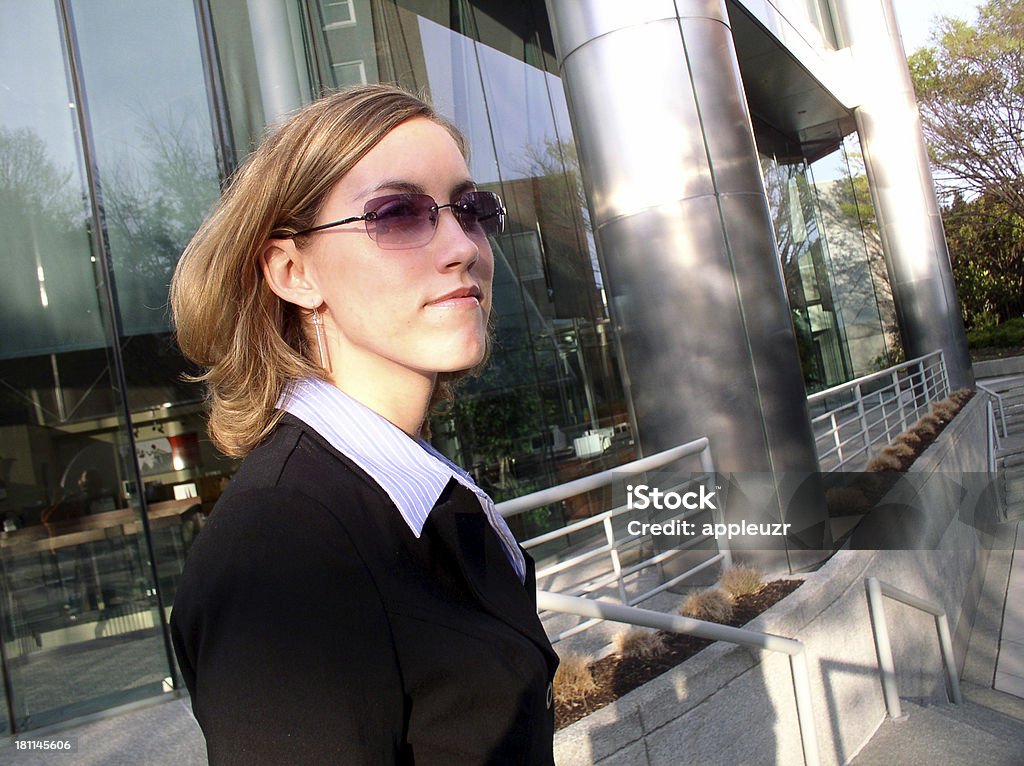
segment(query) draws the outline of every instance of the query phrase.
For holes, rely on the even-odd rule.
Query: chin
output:
[[[432,358],[437,373],[453,373],[465,371],[473,368],[480,364],[487,356],[487,345],[485,339],[480,339],[480,341],[450,352],[446,354],[442,352]]]

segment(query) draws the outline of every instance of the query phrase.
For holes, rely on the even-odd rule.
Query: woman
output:
[[[240,170],[217,209],[187,247],[172,282],[171,301],[181,350],[204,368],[211,406],[210,435],[225,453],[247,457],[190,552],[170,620],[174,645],[212,763],[548,763],[552,761],[551,681],[557,661],[536,616],[532,564],[480,488],[421,439],[430,405],[448,397],[453,381],[484,361],[494,259],[486,235],[502,230],[504,212],[496,195],[476,190],[466,165],[464,141],[456,129],[419,99],[391,86],[365,86],[332,94],[303,109],[269,137]]]

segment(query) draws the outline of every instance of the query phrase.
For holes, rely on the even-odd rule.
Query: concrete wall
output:
[[[1000,359],[996,359],[984,361],[977,361],[973,363],[976,378],[980,379],[1024,374],[1024,356],[1015,356]]]
[[[987,557],[981,533],[971,524],[982,494],[948,490],[966,484],[962,474],[976,474],[988,468],[984,400],[976,396],[915,464],[919,502],[947,522],[934,548],[927,550],[843,550],[810,575],[797,591],[751,623],[748,628],[798,639],[806,645],[822,764],[846,764],[886,717],[863,580],[869,575],[943,605],[950,617],[958,660],[962,664]],[[718,643],[652,682],[556,734],[556,761],[562,766],[585,764],[800,764],[802,757],[788,658]],[[945,684],[932,617],[887,600],[886,608],[901,697],[932,702],[946,701]]]

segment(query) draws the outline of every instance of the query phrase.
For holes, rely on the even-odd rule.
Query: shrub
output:
[[[863,514],[870,509],[871,501],[867,494],[865,485],[860,481],[844,487],[832,487],[826,491],[825,496],[829,517]]]
[[[897,436],[894,441],[895,444],[903,444],[915,450],[922,445],[922,439],[918,434],[912,431],[906,431]]]
[[[1008,348],[1024,346],[1024,318],[1016,317],[994,327],[986,327],[973,330],[967,333],[968,346],[973,349],[982,348]]]
[[[911,461],[916,457],[917,453],[915,449],[904,443],[894,443],[883,448],[879,453],[894,457],[904,463]]]
[[[974,395],[974,391],[965,388],[961,388],[951,393],[948,398],[954,402],[960,407],[967,403]]]
[[[937,417],[933,415],[924,415],[911,429],[922,438],[922,441],[932,441],[938,434],[941,429],[941,423]]]
[[[685,598],[678,611],[681,615],[712,622],[725,623],[732,617],[734,609],[734,599],[730,594],[719,588],[696,591]]]
[[[949,423],[953,418],[959,409],[959,405],[951,397],[941,401],[933,402],[930,408],[931,414],[938,418],[944,424]]]
[[[594,690],[596,686],[590,667],[590,657],[576,652],[568,651],[560,655],[560,663],[554,677],[553,684],[553,692],[555,700],[560,703],[566,703],[581,699]]]
[[[721,586],[725,592],[733,597],[744,595],[753,594],[760,590],[763,584],[761,571],[754,567],[740,564],[731,566],[722,573]]]
[[[618,654],[625,658],[652,658],[663,654],[668,650],[663,637],[659,632],[636,628],[632,628],[614,636],[613,643]]]
[[[869,461],[865,469],[866,472],[900,471],[903,470],[903,461],[891,454],[886,454],[883,450]]]

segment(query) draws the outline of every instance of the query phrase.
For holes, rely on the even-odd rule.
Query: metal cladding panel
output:
[[[598,37],[629,27],[660,20],[676,18],[676,4],[671,0],[645,0],[641,2],[623,2],[619,0],[547,0],[548,14],[559,57],[563,61],[567,60],[577,48]]]
[[[677,201],[617,219],[599,228],[598,232],[607,272],[607,283],[632,384],[633,401],[645,452],[658,451],[702,435],[711,437],[717,469],[732,471],[769,471],[765,438],[757,408],[757,390],[738,303],[738,294],[714,196]]]
[[[907,356],[916,356],[942,349],[952,387],[973,386],[973,375],[957,295],[912,84],[890,0],[879,0],[869,3],[842,0],[836,4],[852,49],[855,64],[872,84],[855,113],[861,141]]]
[[[588,182],[596,225],[672,200],[709,194],[714,192],[706,152],[677,20],[673,19],[630,28],[596,39],[577,51],[562,67],[582,166]]]
[[[784,280],[773,238],[764,234],[771,231],[771,218],[764,194],[721,195],[719,202],[728,241],[747,341],[757,387],[757,400],[770,448],[772,469],[776,471],[817,471],[818,466],[793,324],[787,299]]]
[[[705,19],[685,19],[681,23],[692,84],[701,121],[715,187],[717,193],[762,191],[763,187],[756,146],[733,41],[730,29],[723,24]]]
[[[621,0],[548,0],[547,5],[549,18],[560,60],[566,61],[580,47],[601,36],[627,28],[667,19],[699,17],[715,19],[724,22],[728,22],[728,14],[724,0],[642,0],[638,2],[625,2]]]

